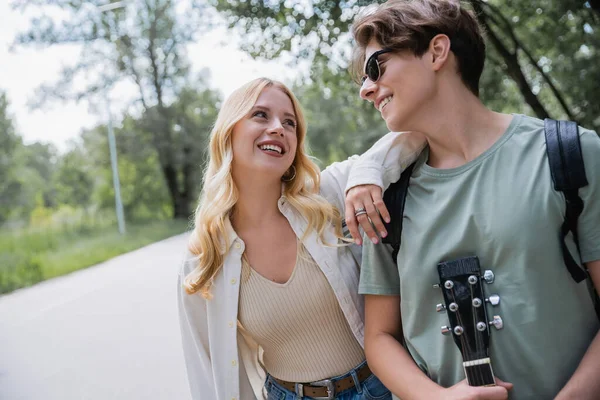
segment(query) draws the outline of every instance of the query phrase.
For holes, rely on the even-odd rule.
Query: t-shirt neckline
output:
[[[458,167],[445,169],[433,168],[426,163],[429,157],[429,149],[428,147],[424,150],[423,155],[420,160],[419,170],[426,175],[432,176],[445,177],[459,175],[483,162],[483,161],[494,153],[506,143],[512,136],[520,124],[523,116],[519,114],[513,114],[513,117],[505,131],[499,139],[489,148],[477,157],[474,159]]]

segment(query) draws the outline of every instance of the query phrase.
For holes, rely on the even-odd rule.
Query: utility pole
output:
[[[116,213],[119,231],[122,235],[125,234],[125,224],[123,206],[120,191],[120,183],[118,169],[117,158],[116,143],[113,128],[112,117],[108,93],[104,91],[108,116],[108,123],[107,127],[108,133],[108,139],[111,163],[115,196]]]
[[[116,142],[113,129],[112,117],[109,94],[108,90],[105,87],[103,91],[108,117],[108,122],[107,126],[108,136],[108,140],[112,171],[115,196],[115,204],[118,229],[121,235],[124,235],[126,231],[124,213],[120,190],[120,184],[117,159]],[[119,1],[100,6],[94,6],[100,13],[110,11],[118,8],[122,8],[126,6],[126,1]]]

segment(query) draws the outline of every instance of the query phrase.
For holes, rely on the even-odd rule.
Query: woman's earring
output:
[[[290,169],[282,176],[281,180],[284,182],[289,182],[293,180],[296,176],[296,169],[294,165],[291,165]]]

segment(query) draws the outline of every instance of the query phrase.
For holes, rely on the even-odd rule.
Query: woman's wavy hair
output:
[[[210,298],[211,287],[214,279],[220,271],[230,245],[227,232],[228,220],[239,196],[238,190],[232,176],[232,132],[235,125],[248,115],[263,90],[270,87],[277,88],[286,94],[292,102],[297,122],[297,148],[293,163],[296,173],[293,179],[283,182],[283,194],[289,204],[305,217],[308,223],[306,234],[314,230],[324,244],[325,229],[333,223],[338,237],[342,236],[340,211],[319,195],[320,173],[318,166],[314,163],[305,150],[306,122],[299,102],[290,90],[282,83],[265,78],[258,78],[237,89],[230,95],[221,108],[210,136],[208,164],[204,172],[202,193],[194,215],[195,225],[189,241],[189,250],[197,260],[197,267],[185,277],[184,284],[185,290],[190,294],[200,291],[203,297]]]

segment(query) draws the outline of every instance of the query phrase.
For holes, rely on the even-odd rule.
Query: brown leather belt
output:
[[[335,395],[340,393],[343,391],[354,387],[354,380],[351,375],[343,378],[335,380],[325,380],[316,382],[304,383],[298,384],[302,389],[303,393],[296,393],[296,383],[284,381],[273,377],[271,378],[286,389],[300,395],[316,398],[333,399]],[[357,371],[358,381],[361,383],[373,374],[366,363]]]

